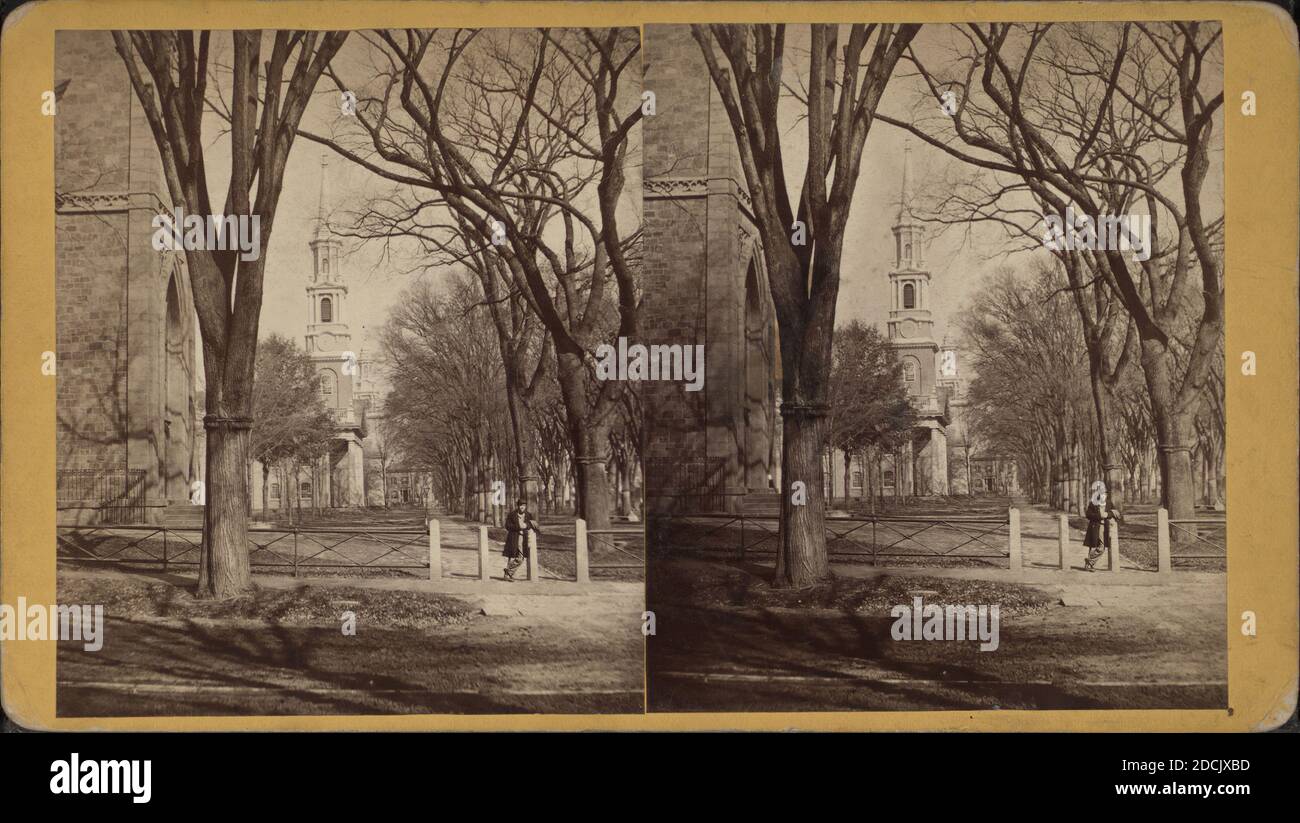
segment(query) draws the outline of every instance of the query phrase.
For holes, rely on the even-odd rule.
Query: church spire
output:
[[[327,228],[326,209],[328,158],[327,154],[321,154],[320,186],[316,221],[315,236],[318,240],[328,234]]]
[[[914,222],[913,203],[913,185],[911,161],[911,149],[910,140],[905,139],[903,152],[902,183],[897,220],[899,224]]]

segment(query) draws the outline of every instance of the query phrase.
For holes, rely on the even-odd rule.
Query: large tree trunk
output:
[[[588,427],[574,434],[579,446],[576,468],[577,476],[578,516],[586,521],[589,529],[607,529],[610,524],[610,491],[603,457],[599,456],[600,447],[607,441],[608,431],[604,426]]]
[[[1170,518],[1176,520],[1191,520],[1195,517],[1194,506],[1195,492],[1192,478],[1191,455],[1191,444],[1193,440],[1194,410],[1177,409],[1174,401],[1169,372],[1169,354],[1158,340],[1142,340],[1142,363],[1151,402],[1157,440],[1157,456],[1159,467],[1162,505],[1168,510]]]
[[[563,352],[557,355],[557,367],[562,399],[565,408],[568,431],[573,448],[577,493],[576,509],[578,517],[585,520],[589,529],[607,529],[610,523],[610,494],[604,465],[608,441],[608,425],[595,419],[599,413],[590,408],[586,384],[585,367],[580,353]]]
[[[507,403],[511,425],[513,442],[513,458],[520,488],[516,494],[533,504],[539,493],[538,483],[539,475],[536,459],[536,438],[531,413],[521,395],[513,370],[508,363],[505,371]],[[505,341],[500,341],[504,357],[508,346]]]
[[[201,599],[226,599],[246,593],[251,587],[249,557],[246,536],[248,521],[248,507],[247,470],[249,431],[217,425],[207,428],[204,528],[197,596]]]
[[[781,499],[780,551],[777,557],[774,585],[778,587],[804,587],[814,585],[830,575],[825,541],[824,522],[825,512],[823,466],[821,459],[825,418],[783,405],[782,468],[783,489]],[[798,495],[803,504],[796,504],[795,482],[804,484]]]
[[[1090,380],[1094,411],[1096,416],[1100,456],[1104,477],[1111,503],[1117,506],[1123,502],[1123,492],[1122,467],[1117,459],[1112,457],[1110,443],[1108,406],[1105,386],[1102,377],[1101,353],[1095,350],[1100,344],[1095,345],[1089,340],[1089,362]]]

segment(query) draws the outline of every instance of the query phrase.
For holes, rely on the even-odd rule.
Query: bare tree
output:
[[[961,93],[961,102],[941,135],[884,114],[879,118],[974,166],[1015,176],[1045,210],[1064,216],[1070,207],[1094,217],[1142,208],[1151,218],[1151,253],[1148,260],[1129,261],[1117,246],[1073,254],[1077,262],[1065,268],[1073,291],[1101,283],[1130,320],[1152,408],[1164,504],[1175,519],[1191,519],[1194,503],[1191,463],[1196,415],[1210,378],[1212,360],[1223,330],[1223,286],[1219,248],[1222,219],[1204,214],[1203,188],[1217,140],[1213,122],[1224,101],[1218,74],[1221,26],[1178,22],[1104,24],[974,24],[954,28],[959,40],[958,54],[936,70],[914,53],[909,55],[936,103],[947,93]],[[1185,368],[1179,369],[1172,340],[1191,312],[1195,317]],[[1089,340],[1102,334],[1094,325]]]
[[[589,361],[598,344],[616,336],[635,337],[640,297],[634,272],[638,227],[626,232],[619,221],[632,134],[642,115],[636,73],[641,40],[634,29],[491,32],[422,30],[380,31],[368,39],[380,64],[374,83],[348,83],[337,71],[329,74],[339,87],[357,93],[356,132],[339,138],[303,133],[401,188],[407,198],[408,222],[474,237],[473,250],[496,257],[508,271],[511,293],[520,294],[549,335],[574,452],[581,515],[597,528],[609,524],[609,491],[604,469],[610,424],[617,411],[621,386],[596,381]]]
[[[897,62],[920,27],[916,25],[850,25],[842,49],[837,25],[812,25],[806,108],[807,164],[797,205],[787,188],[778,113],[783,91],[783,65],[786,33],[783,25],[721,25],[692,27],[731,124],[762,244],[780,336],[782,376],[782,464],[781,545],[774,584],[805,587],[829,575],[825,541],[822,455],[825,447],[833,334],[844,234],[860,168],[861,154],[878,105]],[[794,505],[789,487],[798,480],[807,490],[806,505]]]
[[[270,54],[262,61],[263,34],[260,30],[232,31],[230,130],[231,168],[223,215],[260,218],[260,256],[241,261],[238,250],[199,250],[186,252],[202,341],[206,383],[206,503],[198,589],[199,597],[226,598],[245,592],[251,585],[247,542],[247,476],[255,362],[266,259],[287,160],[303,114],[317,81],[348,35],[344,32],[276,31],[271,38]],[[113,37],[160,152],[165,179],[173,204],[205,219],[215,213],[209,194],[203,125],[208,85],[210,31],[113,32]]]

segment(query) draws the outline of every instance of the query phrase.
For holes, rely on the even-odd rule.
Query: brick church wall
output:
[[[760,254],[756,231],[745,207],[743,176],[737,160],[733,133],[713,86],[698,45],[686,26],[649,26],[645,38],[645,88],[656,94],[656,114],[643,119],[645,190],[643,218],[645,249],[640,343],[706,347],[704,390],[689,393],[682,382],[649,382],[644,385],[646,486],[650,511],[672,511],[698,507],[733,508],[746,490],[745,450],[764,440],[746,436],[745,280],[750,257]],[[770,306],[765,280],[760,282],[763,304]],[[766,448],[760,471],[765,476]]]
[[[110,515],[117,520],[157,521],[170,496],[183,498],[192,477],[202,477],[202,464],[195,465],[194,312],[183,256],[152,249],[153,217],[170,208],[157,148],[108,31],[61,31],[55,39],[55,84],[64,85],[55,119],[56,259],[57,451],[60,476],[60,521],[94,521]],[[176,306],[168,328],[168,283],[175,277]],[[169,343],[174,353],[169,374],[166,351]],[[104,502],[122,510],[112,513],[102,512]],[[167,379],[176,382],[169,403]]]

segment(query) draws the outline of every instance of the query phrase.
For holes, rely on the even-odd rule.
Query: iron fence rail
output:
[[[1226,519],[1207,518],[1201,519],[1168,519],[1171,538],[1183,538],[1170,540],[1170,558],[1172,562],[1183,560],[1226,560]],[[1208,546],[1217,551],[1211,554],[1198,554],[1172,550],[1179,545]],[[1222,535],[1220,543],[1201,532],[1206,527],[1217,535]]]
[[[588,529],[586,532],[590,546],[595,543],[621,554],[631,558],[634,562],[614,563],[592,560],[589,566],[590,570],[645,569],[645,533],[643,529],[614,529]],[[626,550],[630,543],[639,543],[641,547],[641,554]]]
[[[291,569],[296,577],[300,568],[347,568],[393,570],[430,570],[427,554],[428,531],[413,529],[343,529],[255,528],[248,531],[250,565],[257,567]],[[202,535],[202,526],[185,527],[134,525],[101,525],[97,526],[58,526],[57,537],[61,556],[91,562],[159,563],[165,571],[171,566],[197,566],[201,541],[185,535]],[[410,546],[418,546],[427,553],[423,558],[408,553]],[[339,550],[350,542],[358,551],[356,557]],[[104,545],[113,538],[119,538],[116,545]],[[361,540],[369,540],[370,546],[360,546]],[[93,537],[95,545],[86,545]]]
[[[823,526],[827,539],[827,554],[832,557],[870,557],[873,566],[883,557],[1010,560],[1010,515],[995,517],[900,516],[825,517]],[[656,517],[654,546],[658,549],[673,539],[667,531],[675,524],[699,525],[705,531],[691,536],[699,544],[716,535],[737,531],[735,547],[693,547],[697,550],[735,552],[742,560],[749,554],[776,554],[780,532],[778,515],[696,514]]]

